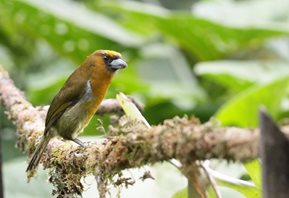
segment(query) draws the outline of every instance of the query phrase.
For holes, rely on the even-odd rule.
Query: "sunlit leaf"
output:
[[[244,163],[244,167],[245,167],[252,180],[256,186],[257,188],[261,189],[261,168],[260,161],[258,160],[254,160],[254,161],[246,163]]]
[[[140,121],[146,125],[146,127],[150,128],[151,127],[149,123],[147,121],[143,116],[139,110],[136,106],[126,95],[121,92],[116,95],[116,98],[124,111],[127,117],[133,120],[137,120]]]
[[[289,78],[285,77],[262,85],[257,85],[246,90],[237,95],[232,99],[230,100],[219,109],[215,116],[223,125],[235,125],[243,127],[256,127],[258,122],[258,118],[257,113],[261,105],[265,106],[271,115],[275,116],[279,113],[280,109],[280,102],[286,92],[286,90],[288,87]]]

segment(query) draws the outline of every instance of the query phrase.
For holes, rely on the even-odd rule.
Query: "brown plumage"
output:
[[[61,89],[52,101],[46,117],[44,134],[41,141],[37,147],[30,161],[26,171],[29,172],[33,172],[39,163],[41,157],[51,138],[56,136],[60,136],[64,139],[73,141],[82,146],[83,146],[82,142],[75,138],[87,125],[95,113],[98,107],[105,95],[111,80],[115,72],[119,69],[125,68],[127,65],[121,58],[120,54],[116,52],[108,50],[98,50],[86,58],[86,60],[71,74]]]

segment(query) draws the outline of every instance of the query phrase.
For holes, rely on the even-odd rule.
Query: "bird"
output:
[[[76,137],[88,124],[95,113],[99,105],[105,96],[106,93],[112,79],[117,70],[122,69],[127,67],[127,63],[122,58],[121,54],[115,51],[109,50],[97,50],[87,57],[84,61],[68,78],[62,87],[53,99],[49,108],[46,116],[44,133],[38,145],[31,158],[26,171],[28,173],[34,172],[40,161],[42,155],[51,139],[57,136],[61,137],[65,140],[70,140],[83,147],[85,145]]]

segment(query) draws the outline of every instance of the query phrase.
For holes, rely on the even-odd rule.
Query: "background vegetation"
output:
[[[17,86],[24,91],[29,101],[35,105],[48,105],[67,77],[84,58],[97,49],[111,49],[121,52],[129,64],[128,68],[118,73],[106,97],[114,97],[118,91],[134,96],[145,104],[144,115],[151,124],[156,124],[175,115],[196,115],[202,122],[214,117],[224,125],[233,125],[241,127],[257,127],[257,110],[261,104],[265,105],[270,113],[277,120],[281,121],[288,117],[289,102],[288,97],[289,28],[289,2],[282,0],[247,1],[243,0],[210,0],[206,1],[186,0],[157,0],[123,1],[87,0],[83,1],[71,0],[60,1],[54,0],[47,1],[43,0],[0,0],[0,64],[8,69]],[[0,128],[3,141],[5,196],[10,197],[50,197],[50,186],[45,181],[46,175],[42,173],[29,186],[25,180],[26,158],[14,148],[15,140],[14,129],[1,110]],[[173,197],[184,197],[184,191],[176,192],[186,186],[186,180],[170,165],[155,165],[151,168],[155,181],[138,181],[136,185],[127,190],[122,190],[122,197]],[[260,197],[260,182],[258,161],[245,165],[213,161],[214,169],[229,175],[254,182],[255,188],[244,187],[224,182],[219,182],[224,197]],[[95,118],[83,135],[93,138],[103,133],[96,130],[100,118]],[[89,177],[86,181],[89,190],[83,195],[89,197],[97,191]],[[107,127],[108,122],[106,117],[100,117]],[[139,174],[138,170],[127,174]]]

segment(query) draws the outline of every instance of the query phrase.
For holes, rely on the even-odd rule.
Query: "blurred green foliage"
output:
[[[25,0],[0,0],[0,64],[9,71],[17,86],[23,90],[33,105],[48,105],[68,76],[87,55],[98,49],[112,49],[121,52],[129,64],[127,69],[118,73],[106,97],[114,97],[118,91],[134,96],[145,104],[144,115],[151,124],[157,124],[176,115],[195,115],[204,122],[214,116],[224,124],[245,127],[257,127],[257,112],[260,105],[266,106],[269,112],[279,121],[289,116],[288,90],[289,30],[285,28],[289,17],[288,2],[283,0],[249,1],[223,1],[219,0],[203,1],[162,1],[154,0],[146,1],[94,0],[79,1],[67,0],[63,1]],[[4,143],[4,159],[8,161],[21,155],[11,149],[16,136],[11,133],[13,128],[2,112],[0,126]],[[87,129],[85,135],[95,135],[100,133],[95,130],[99,121],[97,116]],[[254,168],[247,172],[256,184],[256,179],[252,177],[252,172],[259,170]],[[107,125],[109,121],[108,116],[99,118]],[[241,186],[242,191],[246,196],[246,189]],[[251,188],[247,191],[255,193]]]

